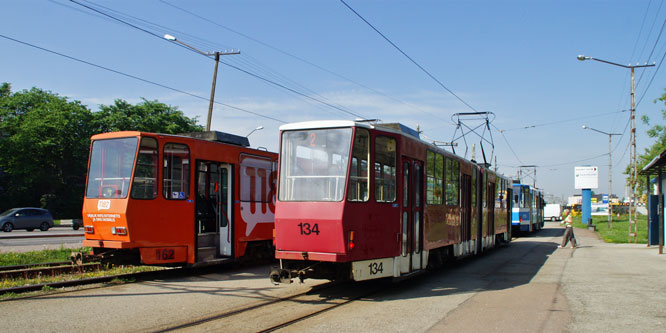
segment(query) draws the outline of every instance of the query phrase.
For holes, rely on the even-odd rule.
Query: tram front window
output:
[[[281,162],[279,180],[279,201],[343,201],[346,181],[346,174],[348,166],[352,133],[352,128],[338,128],[336,129],[319,129],[292,131],[287,131],[282,134]]]
[[[88,172],[88,182],[86,190],[86,198],[123,198],[127,197],[135,157],[138,143],[138,137],[100,140],[93,141]]]

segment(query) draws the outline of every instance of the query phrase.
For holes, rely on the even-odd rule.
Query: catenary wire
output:
[[[422,112],[446,122],[447,120],[434,113],[418,108],[410,103],[403,101],[378,90],[358,82],[324,67],[314,63],[308,60],[288,52],[248,35],[218,23],[212,20],[164,0],[159,1],[163,3],[187,14],[197,18],[237,35],[242,37],[287,56],[332,75],[346,81],[377,94],[407,106],[415,110]]]
[[[298,95],[338,110],[358,118],[367,119],[367,118],[361,115],[344,109],[303,93],[279,83],[256,74],[224,61],[219,60],[219,62],[229,67],[241,72],[270,84],[289,91]],[[167,40],[157,34],[131,23],[118,18],[92,7],[86,5],[74,0],[69,0],[72,2],[120,22],[140,31],[144,32],[161,40],[169,42],[196,54],[206,57],[206,58],[211,59],[209,56],[200,53],[176,42]]]
[[[0,34],[0,37],[28,46],[53,54],[95,67],[146,83],[157,86],[196,98],[207,101],[209,101],[208,98],[194,94],[175,88],[133,75],[125,73],[120,71],[71,56],[55,51],[26,42],[7,36]],[[215,104],[220,105],[251,114],[256,116],[282,123],[286,123],[285,121],[248,110],[224,103],[215,101]]]
[[[478,112],[474,107],[460,97],[447,87],[439,80],[429,72],[422,66],[395,44],[387,37],[376,28],[373,25],[357,12],[343,0],[340,0],[342,4],[343,4],[376,32],[391,45],[408,59],[428,76],[444,89],[465,105],[473,111]]]

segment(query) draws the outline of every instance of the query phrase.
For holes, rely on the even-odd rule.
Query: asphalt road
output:
[[[646,332],[663,331],[666,324],[666,255],[657,255],[657,249],[633,244],[606,244],[585,230],[575,229],[581,248],[557,248],[564,230],[555,223],[547,223],[547,229],[532,236],[516,239],[510,246],[499,248],[485,255],[398,284],[380,294],[345,305],[285,329],[294,332],[388,331],[435,332],[447,331],[554,332]],[[214,316],[226,311],[315,286],[322,281],[308,280],[303,284],[272,286],[267,278],[268,266],[224,268],[216,273],[173,279],[151,281],[93,289],[77,290],[37,297],[0,302],[0,311],[5,319],[0,322],[0,332],[57,331],[133,332],[154,331],[198,319]],[[200,326],[190,327],[191,331],[225,331],[213,321]],[[275,309],[276,316],[290,309]],[[263,318],[240,318],[246,321]]]
[[[66,227],[54,227],[45,232],[38,230],[30,232],[23,230],[15,230],[9,233],[0,232],[0,252],[23,252],[47,249],[57,249],[61,247],[70,248],[80,247],[83,239],[83,229],[75,231],[69,226]]]

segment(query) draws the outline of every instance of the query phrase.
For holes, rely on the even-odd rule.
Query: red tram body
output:
[[[224,262],[262,251],[272,254],[272,236],[274,216],[274,198],[277,154],[250,148],[248,138],[217,132],[207,132],[184,135],[172,135],[137,132],[115,132],[96,135],[91,138],[91,151],[89,159],[86,192],[82,213],[85,232],[84,246],[93,247],[93,253],[111,262],[122,263],[169,265],[197,265]]]
[[[489,249],[501,242],[510,241],[511,181],[486,167],[462,158],[421,140],[417,132],[399,124],[377,124],[349,121],[315,121],[283,125],[281,131],[278,197],[276,202],[275,231],[276,258],[280,260],[280,269],[271,272],[271,280],[277,283],[297,276],[301,278],[352,279],[357,281],[377,278],[406,276],[451,258],[476,254]]]

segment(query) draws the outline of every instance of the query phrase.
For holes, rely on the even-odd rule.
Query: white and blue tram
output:
[[[526,233],[536,231],[542,229],[544,225],[544,213],[543,215],[544,204],[543,193],[539,190],[528,185],[513,182],[513,195],[514,202],[512,210],[512,233],[522,232]]]

